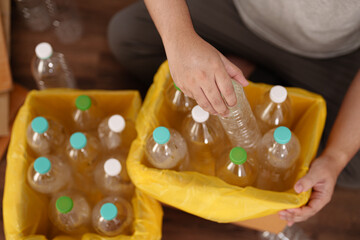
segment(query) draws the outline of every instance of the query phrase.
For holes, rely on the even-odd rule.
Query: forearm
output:
[[[146,6],[155,24],[164,44],[165,49],[173,43],[179,42],[186,37],[192,37],[196,36],[191,20],[190,14],[185,0],[145,0]]]
[[[333,126],[325,149],[322,155],[328,156],[331,161],[331,165],[337,175],[338,175],[360,148],[360,124],[359,126],[360,118],[360,69],[355,78],[349,88],[344,99],[341,107],[335,122]]]

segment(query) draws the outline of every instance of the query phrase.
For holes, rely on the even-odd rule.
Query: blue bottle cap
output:
[[[101,215],[104,219],[109,221],[114,219],[117,216],[118,212],[117,208],[116,207],[113,203],[106,203],[104,204],[103,204],[100,210],[100,213]]]
[[[154,139],[156,143],[160,144],[164,144],[168,142],[170,138],[170,134],[169,130],[165,127],[164,127],[160,126],[162,127],[157,127],[153,132],[153,139]]]
[[[40,157],[36,159],[34,163],[34,170],[39,173],[41,174],[45,174],[49,172],[51,168],[51,163],[48,158],[44,157]]]
[[[274,131],[274,135],[273,135],[276,142],[280,144],[284,144],[288,143],[291,139],[291,131],[286,127],[282,126],[275,129],[277,130]]]
[[[87,143],[87,139],[85,135],[84,134],[80,132],[75,132],[77,133],[72,134],[70,138],[70,142],[71,146],[75,149],[81,149],[85,147]]]
[[[41,134],[47,131],[49,126],[48,123],[48,121],[43,117],[37,117],[32,120],[31,125],[33,131],[38,133]]]

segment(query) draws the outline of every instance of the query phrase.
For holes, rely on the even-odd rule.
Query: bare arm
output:
[[[171,74],[175,82],[182,90],[187,95],[195,99],[200,106],[212,114],[227,114],[226,102],[230,107],[236,104],[236,97],[231,82],[231,77],[245,86],[247,83],[241,71],[212,46],[201,38],[195,31],[192,24],[190,14],[185,0],[145,0],[146,5],[162,39],[169,63]],[[224,96],[226,103],[222,99],[221,94]]]
[[[360,127],[359,123],[360,117],[360,69],[355,78],[350,86],[344,99],[336,120],[333,126],[325,149],[319,158],[313,161],[308,173],[295,184],[294,188],[297,193],[313,189],[310,199],[307,205],[296,209],[289,209],[279,212],[281,218],[288,221],[288,224],[291,225],[295,222],[304,221],[318,212],[330,201],[333,193],[337,178],[343,169],[360,148]]]

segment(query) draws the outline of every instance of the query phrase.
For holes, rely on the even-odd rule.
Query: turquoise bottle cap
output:
[[[274,139],[277,143],[281,144],[285,144],[289,142],[291,139],[291,131],[286,127],[282,126],[277,128],[276,128],[274,132]]]
[[[234,147],[230,152],[229,156],[232,163],[233,162],[235,164],[244,164],[246,162],[247,158],[247,154],[246,150],[241,147]]]
[[[60,196],[56,201],[56,208],[59,212],[63,214],[67,213],[71,211],[73,207],[73,201],[70,197],[66,196]]]
[[[34,170],[39,173],[41,174],[45,174],[49,172],[51,168],[51,163],[48,158],[44,157],[40,157],[36,159],[34,163]]]
[[[75,132],[77,133],[72,134],[70,138],[70,143],[72,147],[79,150],[85,147],[87,143],[87,139],[85,135],[84,134],[80,132]]]
[[[89,96],[85,95],[82,95],[78,96],[75,102],[75,104],[78,109],[83,111],[87,110],[91,107],[92,103],[91,98]]]
[[[170,134],[169,130],[165,127],[160,126],[162,127],[157,127],[153,132],[153,138],[156,143],[160,144],[164,144],[168,142],[170,138]]]
[[[33,131],[38,133],[41,134],[47,131],[49,126],[48,123],[48,122],[45,118],[40,116],[41,117],[37,117],[32,120],[31,125]]]
[[[182,92],[180,88],[174,83],[176,82],[173,82],[174,86],[178,91]]]
[[[106,203],[104,204],[103,204],[100,210],[100,213],[101,215],[104,219],[109,221],[114,219],[117,216],[118,212],[117,208],[116,207],[113,203]]]

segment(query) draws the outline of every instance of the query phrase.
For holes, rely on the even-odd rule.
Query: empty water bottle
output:
[[[210,116],[210,114],[197,105],[192,109],[191,114],[186,117],[183,123],[182,132],[185,139],[187,143],[190,157],[189,170],[194,170],[206,174],[211,175],[215,175],[215,162],[219,157],[226,140],[225,133],[221,124],[217,118],[213,116]]]
[[[255,162],[254,156],[249,151],[249,155],[244,148],[238,147],[233,147],[230,152],[226,150],[222,159],[217,162],[216,169],[216,176],[217,176],[226,182],[230,184],[242,187],[249,186],[255,182],[257,174],[257,170],[255,166],[248,162]]]
[[[94,174],[94,180],[95,182],[102,192],[108,195],[112,195],[117,194],[122,196],[130,200],[134,191],[134,187],[128,175],[126,167],[126,157],[119,155],[107,159],[99,163],[96,168]]]
[[[281,126],[266,133],[263,137],[258,146],[257,152],[259,169],[259,173],[256,186],[262,189],[280,191],[287,190],[292,187],[295,176],[296,165],[300,155],[300,144],[298,139],[288,128]]]
[[[64,127],[56,121],[50,118],[45,118],[40,116],[33,119],[29,125],[27,131],[27,142],[33,151],[40,155],[47,154],[54,151],[63,145],[66,137],[66,133]]]
[[[30,186],[35,190],[42,193],[47,194],[53,193],[57,192],[66,186],[70,182],[71,176],[70,170],[69,166],[57,157],[53,156],[47,157],[40,157],[35,160],[30,166],[28,170],[27,178]]]
[[[176,130],[172,129],[168,129],[164,127],[159,127],[154,130],[152,135],[147,138],[146,145],[146,152],[149,163],[153,166],[160,169],[184,170],[188,168],[188,151],[186,143],[183,137]]]
[[[169,84],[169,85],[165,91],[165,100],[170,110],[169,122],[173,128],[174,128],[180,131],[179,127],[181,127],[182,122],[188,113],[189,114],[192,109],[196,104],[196,102],[192,99],[188,97],[177,87],[175,83],[171,84]]]
[[[51,199],[49,207],[49,217],[51,221],[57,228],[66,233],[73,234],[78,234],[87,232],[89,230],[91,210],[89,205],[86,199],[80,194],[76,192],[68,190],[57,194]]]
[[[34,31],[44,31],[50,27],[52,21],[47,9],[45,2],[42,0],[16,0],[16,4],[19,11],[23,18],[24,18],[26,26],[31,30]]]
[[[105,148],[110,150],[114,149],[119,148],[122,142],[122,138],[123,138],[122,134],[126,126],[126,123],[124,118],[120,115],[116,114],[106,118],[99,124],[98,131],[99,138]]]
[[[238,82],[233,81],[234,88],[237,98],[237,102],[235,106],[229,108],[229,114],[225,117],[220,116],[221,122],[227,134],[231,141],[234,146],[240,146],[244,148],[248,151],[254,151],[258,142],[259,142],[261,138],[261,134],[255,118],[252,112],[250,105],[247,100],[242,86]]]
[[[254,113],[258,123],[258,125],[262,133],[264,134],[271,129],[276,127],[281,126],[291,127],[292,119],[292,111],[290,99],[288,97],[286,88],[279,86],[273,86],[270,91],[266,92],[260,101],[255,107]]]
[[[97,128],[101,118],[101,112],[98,106],[97,107],[97,102],[92,98],[86,95],[81,95],[76,98],[75,104],[76,108],[73,113],[73,118],[75,125],[76,130],[89,131]]]
[[[53,17],[54,21],[53,22],[54,31],[57,37],[62,43],[67,44],[72,43],[80,39],[83,31],[83,27],[81,21],[81,19],[76,6],[76,1],[70,0],[45,0],[51,3],[46,5],[51,5],[49,11]]]
[[[63,54],[61,53],[54,52],[50,44],[45,42],[44,42],[37,45],[35,49],[36,56],[32,59],[32,73],[38,87],[41,90],[49,88],[76,88],[75,80],[71,71],[67,64]]]
[[[92,221],[94,229],[100,234],[107,236],[114,236],[122,234],[130,234],[133,220],[133,212],[132,207],[129,202],[124,199],[120,197],[107,197],[101,201],[94,207],[92,215]]]
[[[85,176],[89,176],[96,165],[100,147],[99,142],[96,137],[85,133],[77,132],[72,134],[69,142],[66,149],[67,155],[71,164],[72,164],[76,172]]]

